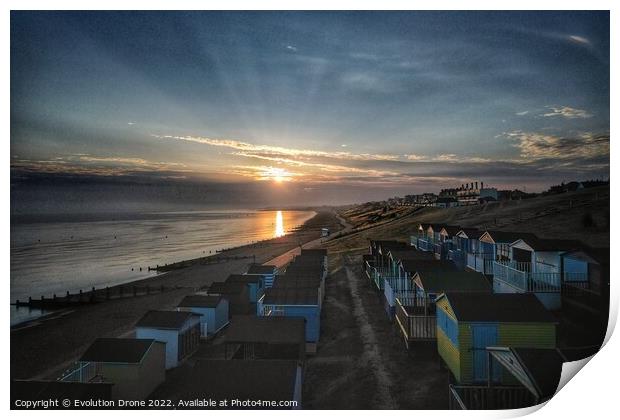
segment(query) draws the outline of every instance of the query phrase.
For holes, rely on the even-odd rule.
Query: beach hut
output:
[[[485,410],[515,409],[528,407],[543,403],[553,397],[557,390],[561,376],[562,367],[563,363],[569,360],[561,349],[548,349],[513,347],[487,347],[488,366],[500,368],[506,383],[513,384],[499,386],[490,381],[485,385],[450,385],[450,409]]]
[[[494,275],[494,261],[503,261],[509,259],[510,245],[516,241],[523,239],[536,240],[536,235],[530,233],[518,232],[507,232],[503,231],[487,230],[479,237],[479,248],[477,253],[468,256],[468,260],[467,264],[468,268],[490,275]]]
[[[315,249],[302,249],[300,254],[302,257],[307,256],[312,256],[320,258],[324,259],[323,260],[323,265],[327,271],[328,267],[327,249],[321,248],[317,248]]]
[[[245,282],[225,282],[214,282],[207,288],[206,295],[215,296],[223,296],[229,303],[229,316],[240,315],[246,315],[252,313],[252,306],[250,302],[249,287]]]
[[[212,336],[229,323],[229,304],[226,298],[219,296],[212,296],[200,294],[195,294],[183,298],[177,306],[177,310],[200,314],[200,327],[202,337]]]
[[[439,232],[439,236],[438,241],[435,242],[434,247],[434,252],[435,258],[440,260],[447,259],[449,250],[451,250],[453,246],[453,237],[462,229],[458,226],[453,226],[447,225],[443,226]]]
[[[506,252],[507,258],[495,262],[493,268],[493,275],[494,292],[499,293],[517,293],[530,292],[534,293],[548,309],[556,310],[561,308],[561,289],[563,276],[573,281],[587,281],[587,274],[584,270],[582,265],[569,261],[567,269],[574,269],[576,272],[564,272],[562,265],[562,256],[568,251],[577,250],[584,246],[580,242],[568,240],[542,239],[534,237],[530,237],[526,239],[521,238],[514,241],[509,245]]]
[[[115,338],[97,338],[81,357],[73,369],[67,372],[59,380],[63,382],[77,382],[86,383],[95,382],[112,383],[112,399],[144,400],[165,379],[165,344],[152,339]]]
[[[562,254],[562,309],[566,308],[580,317],[593,317],[600,325],[602,330],[606,329],[609,311],[610,248],[584,248],[580,250],[570,251]]]
[[[405,259],[400,260],[395,272],[391,275],[385,276],[383,284],[384,306],[389,318],[392,319],[395,312],[396,298],[405,296],[412,291],[412,278],[416,271],[421,270],[440,270],[455,271],[457,267],[450,261],[443,261],[435,260],[431,254],[417,251],[418,255],[411,254]],[[421,257],[425,255],[428,257]]]
[[[305,332],[306,352],[311,353],[316,352],[316,347],[319,340],[320,332],[320,316],[321,308],[319,302],[318,290],[316,287],[306,288],[274,288],[265,291],[265,294],[259,299],[258,308],[261,316],[270,317],[303,317],[305,320]]]
[[[223,332],[224,352],[224,358],[247,359],[271,359],[304,361],[306,352],[305,321],[304,317],[284,317],[270,316],[266,317],[248,316],[236,316],[231,319],[229,327]]]
[[[317,288],[318,294],[319,306],[321,306],[325,295],[325,282],[319,274],[315,273],[310,273],[304,274],[300,273],[298,274],[288,274],[276,276],[274,283],[273,288]]]
[[[434,252],[434,244],[439,241],[440,237],[439,236],[440,231],[443,227],[443,225],[435,224],[419,224],[419,232],[421,228],[421,235],[417,237],[416,244],[416,248],[422,251],[429,252]]]
[[[261,277],[256,275],[230,274],[225,281],[227,283],[239,283],[247,285],[248,289],[248,298],[250,303],[256,303],[260,292],[263,288],[261,284]]]
[[[152,396],[156,399],[193,402],[214,400],[218,403],[227,401],[227,407],[218,406],[213,408],[238,410],[243,409],[301,409],[303,376],[302,365],[296,361],[288,360],[198,360],[192,368],[184,378],[182,386],[163,386]]]
[[[274,278],[278,273],[278,268],[274,265],[251,264],[247,270],[244,274],[248,275],[252,275],[259,276],[260,280],[259,289],[271,288]]]
[[[453,237],[452,244],[453,242],[452,249],[448,253],[448,259],[454,262],[459,269],[463,270],[467,267],[468,253],[476,253],[478,249],[478,238],[484,233],[476,229],[470,228],[461,228]]]
[[[435,302],[437,297],[446,292],[467,292],[471,293],[492,292],[491,285],[482,273],[461,271],[455,270],[454,265],[444,268],[430,265],[424,270],[420,269],[415,272],[411,280],[412,285],[408,291],[400,294],[395,300],[395,308],[396,322],[400,329],[408,349],[411,342],[422,341],[431,341],[436,339],[436,313]]]
[[[371,281],[371,284],[375,286],[379,291],[383,291],[384,277],[392,274],[392,268],[390,265],[390,259],[389,255],[391,251],[402,250],[411,250],[412,248],[404,242],[394,241],[386,241],[372,240],[370,246],[375,248],[376,256],[374,267],[369,267],[370,275],[368,276]]]
[[[136,325],[136,338],[141,339],[153,339],[165,343],[166,361],[165,367],[168,369],[176,367],[182,360],[190,355],[198,348],[200,336],[200,321],[201,315],[183,311],[149,311],[140,319]]]
[[[486,348],[499,346],[516,347],[543,348],[556,348],[556,319],[540,302],[536,297],[530,294],[504,294],[448,292],[439,296],[436,302],[437,324],[437,341],[439,355],[448,367],[457,383],[462,384],[492,382],[502,384],[501,369],[491,367],[491,378],[487,377],[489,370]]]

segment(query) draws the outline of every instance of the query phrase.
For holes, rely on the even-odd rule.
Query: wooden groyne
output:
[[[214,256],[202,257],[197,259],[189,260],[162,265],[158,265],[155,267],[148,267],[148,271],[166,272],[191,266],[197,262],[201,265],[207,265],[225,263],[230,261],[250,259],[254,262],[256,262],[256,255],[242,255],[224,256],[216,255]]]
[[[54,294],[50,297],[41,296],[38,298],[29,297],[27,301],[16,300],[15,306],[20,307],[26,307],[51,310],[99,303],[111,300],[129,298],[164,293],[179,289],[180,287],[176,286],[168,287],[163,286],[157,287],[148,286],[122,285],[117,286],[107,287],[98,289],[94,288],[88,291],[81,290],[77,293],[70,293],[68,290],[65,295],[60,295]]]

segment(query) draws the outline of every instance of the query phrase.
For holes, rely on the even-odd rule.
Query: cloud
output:
[[[586,38],[581,36],[575,35],[568,35],[568,38],[569,40],[579,44],[590,45],[591,45],[591,41]]]
[[[149,174],[160,177],[177,176],[191,172],[185,164],[176,162],[152,161],[146,159],[135,157],[101,156],[94,156],[86,154],[73,154],[64,156],[58,156],[47,160],[25,159],[12,159],[10,168],[24,172],[59,173],[82,175],[117,176],[123,176],[139,174]]]
[[[291,45],[287,45],[285,48],[290,51],[295,52],[299,51],[297,50],[299,49],[295,46]]]
[[[524,116],[528,114],[529,112],[528,110],[524,110],[526,111],[516,112],[516,115],[520,116]]]
[[[610,139],[608,134],[594,134],[586,132],[572,137],[563,137],[555,135],[529,132],[525,132],[518,130],[502,134],[507,138],[514,141],[514,146],[520,150],[520,156],[528,160],[551,159],[561,160],[576,159],[587,159],[604,158],[609,156],[610,144]]]
[[[152,137],[169,140],[178,140],[198,143],[212,146],[228,148],[246,152],[252,152],[264,154],[271,157],[322,157],[342,159],[363,160],[397,160],[400,155],[390,154],[375,154],[353,153],[343,151],[335,152],[330,152],[317,150],[288,148],[284,147],[255,144],[235,140],[223,139],[214,139],[206,137],[192,136],[152,135]]]
[[[405,157],[407,160],[414,161],[420,161],[427,160],[428,158],[427,156],[414,154],[409,154],[405,155]]]
[[[579,109],[574,108],[566,106],[562,107],[551,107],[546,107],[552,110],[552,112],[546,113],[541,116],[546,117],[555,117],[559,116],[570,119],[583,118],[588,118],[592,117],[592,114],[585,110]]]

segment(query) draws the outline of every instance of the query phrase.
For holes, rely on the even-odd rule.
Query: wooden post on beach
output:
[[[133,287],[133,296],[135,297],[137,293],[135,284]]]
[[[106,300],[109,300],[110,298],[110,296],[109,287],[106,287]]]
[[[146,294],[149,295],[150,293],[150,287],[148,284],[146,287]]]
[[[82,300],[82,289],[80,289],[79,292],[79,300],[77,301],[81,302]]]
[[[123,296],[123,288],[122,284],[119,288],[119,297],[122,298]]]

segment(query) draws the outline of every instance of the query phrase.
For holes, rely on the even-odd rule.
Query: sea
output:
[[[74,292],[116,285],[148,277],[157,274],[147,268],[210,255],[224,249],[281,236],[302,224],[316,214],[312,211],[266,210],[211,210],[205,211],[137,212],[111,215],[102,213],[11,218],[10,260],[10,296],[11,302],[55,294],[62,295],[67,291]],[[44,312],[11,305],[11,326],[41,316]]]

